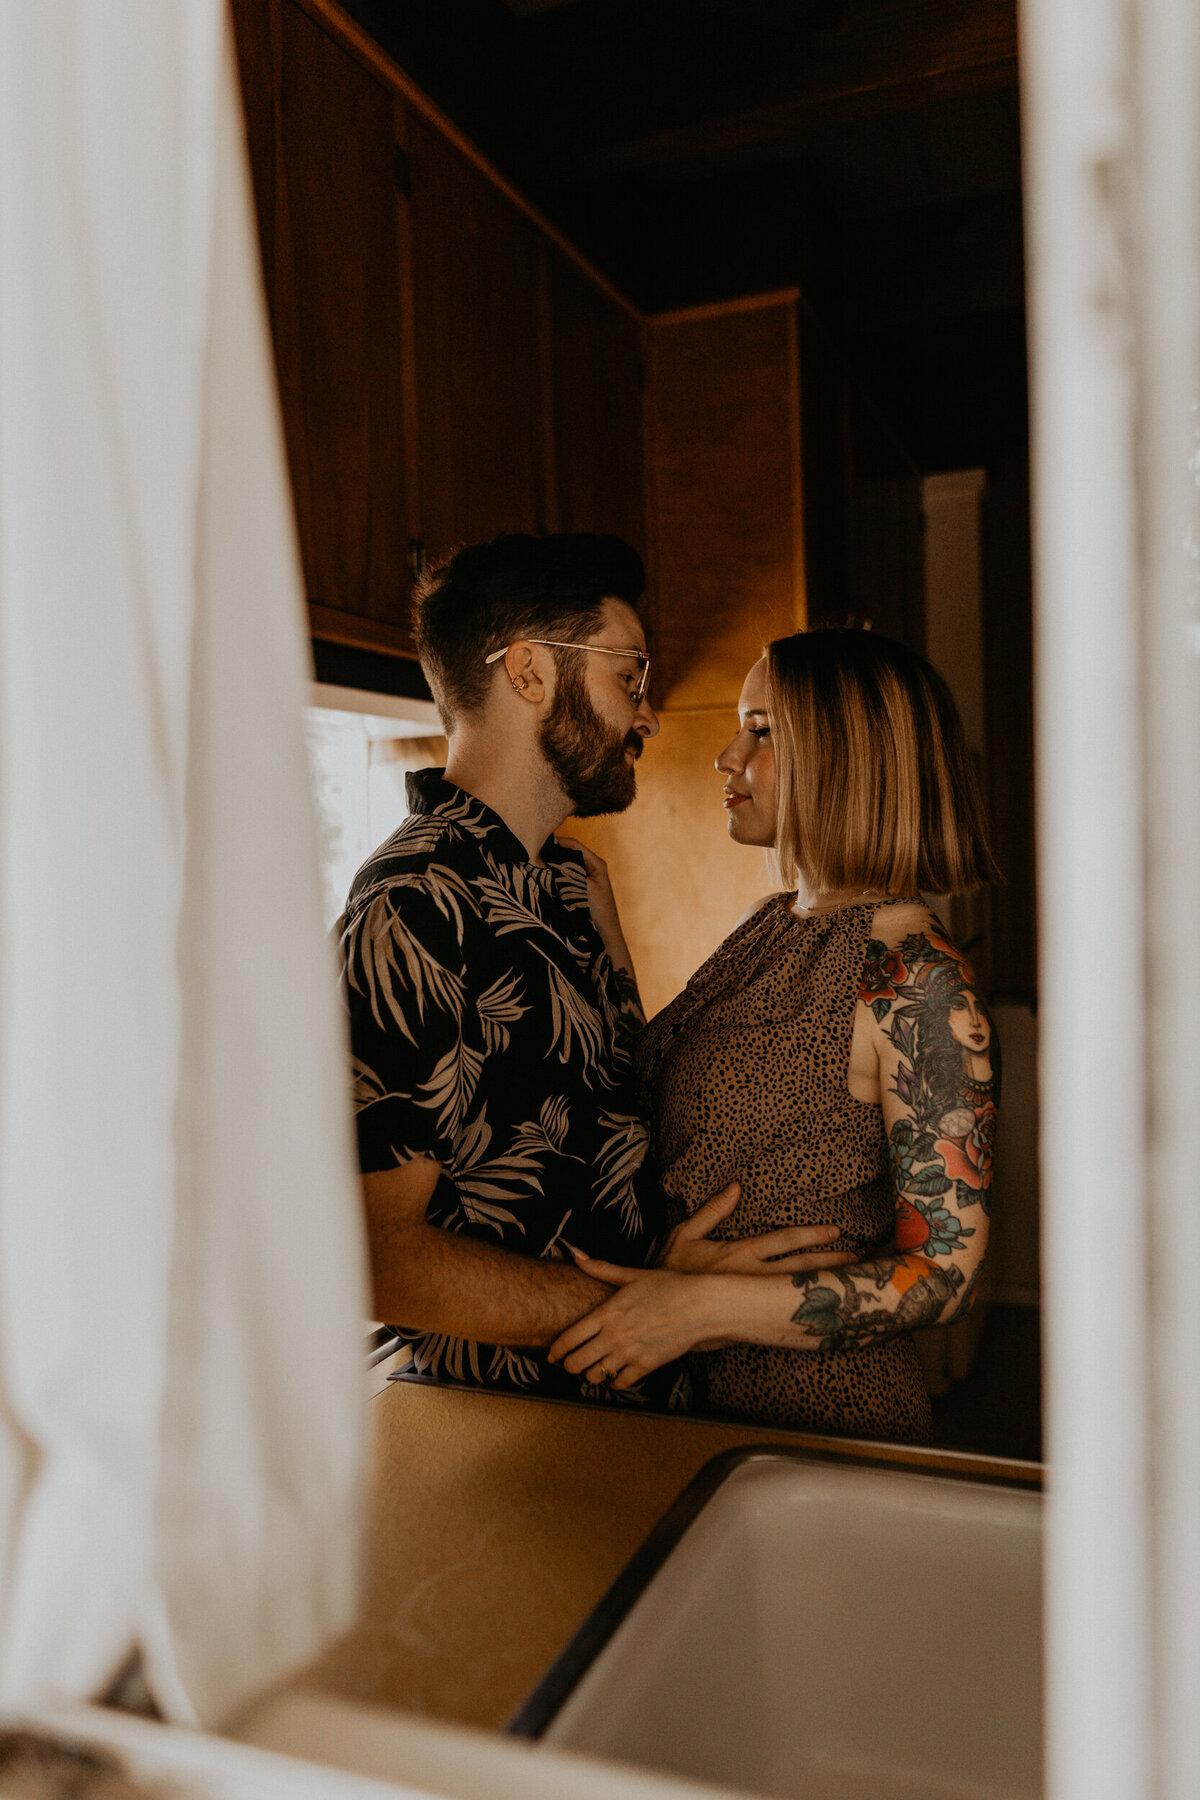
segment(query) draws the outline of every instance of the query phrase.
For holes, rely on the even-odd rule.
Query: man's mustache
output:
[[[644,747],[644,741],[640,734],[632,731],[625,737],[624,748],[631,751],[636,758],[640,758]]]

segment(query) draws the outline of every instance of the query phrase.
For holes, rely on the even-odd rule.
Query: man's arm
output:
[[[569,1264],[526,1257],[426,1222],[425,1212],[442,1170],[438,1162],[422,1157],[362,1177],[374,1298],[374,1316],[395,1325],[503,1345],[547,1347],[560,1332],[607,1297],[612,1289]]]

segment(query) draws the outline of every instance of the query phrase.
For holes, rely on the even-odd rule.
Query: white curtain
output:
[[[1049,1775],[1053,1800],[1194,1800],[1200,1792],[1200,964],[1200,515],[1200,10],[1194,0],[1023,0],[1022,36],[1033,350],[1043,1034],[1044,1316],[1048,1329],[1050,1503],[1048,1552]]]
[[[212,1722],[311,1654],[351,1616],[356,1576],[363,1273],[330,956],[323,939],[301,724],[306,675],[298,570],[266,334],[228,29],[220,0],[0,0],[0,1705],[24,1705],[49,1692],[94,1695],[138,1644],[157,1699],[174,1718]]]

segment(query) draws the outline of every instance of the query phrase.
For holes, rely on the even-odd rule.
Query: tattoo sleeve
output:
[[[1000,1055],[993,1025],[965,959],[931,919],[928,928],[905,938],[896,948],[872,939],[860,983],[860,1002],[869,1007],[882,1038],[883,1114],[896,1201],[894,1254],[818,1274],[792,1276],[803,1297],[791,1320],[806,1347],[832,1351],[852,1348],[888,1333],[950,1322],[970,1307],[986,1248]]]

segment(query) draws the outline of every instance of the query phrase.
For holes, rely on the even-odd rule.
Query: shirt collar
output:
[[[471,794],[445,779],[444,769],[429,768],[406,774],[406,791],[410,814],[442,816],[461,826],[486,846],[489,855],[499,864],[531,866],[532,861],[525,847],[498,813]],[[583,861],[578,853],[561,847],[551,835],[540,850],[542,861],[552,867],[572,866]]]

